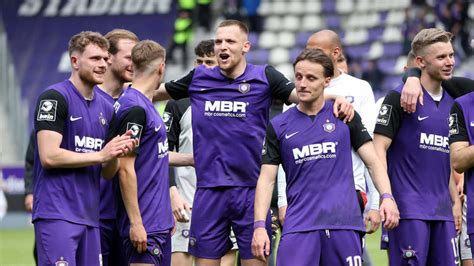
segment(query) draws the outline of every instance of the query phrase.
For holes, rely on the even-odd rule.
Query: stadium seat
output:
[[[360,30],[356,30],[346,31],[346,34],[343,40],[346,45],[352,45],[361,44],[366,42],[368,38],[368,31],[364,29],[358,29]]]
[[[402,45],[403,46],[401,42],[392,42],[390,43],[384,43],[383,48],[383,53],[384,57],[397,57],[401,55],[403,49]]]
[[[367,58],[370,60],[375,59],[377,59],[383,56],[385,57],[384,52],[384,48],[382,43],[380,42],[374,42],[370,47],[370,48],[367,54]]]
[[[287,2],[283,1],[275,1],[277,2],[273,2],[273,7],[272,5],[273,13],[273,14],[278,15],[283,15],[287,14]]]
[[[302,31],[296,33],[296,47],[297,45],[300,49],[301,48],[305,47],[308,39],[313,33],[314,32],[310,32]]]
[[[321,2],[317,1],[308,1],[305,6],[304,5],[306,14],[313,15],[320,14],[322,6],[321,7]]]
[[[248,53],[247,57],[249,62],[255,64],[267,64],[269,59],[269,51],[266,49],[251,49]]]
[[[272,14],[271,6],[272,8],[273,3],[268,1],[262,1],[257,11],[259,15],[266,17],[266,16],[270,15],[271,12]]]
[[[277,65],[285,63],[288,63],[290,59],[288,50],[286,48],[278,47],[277,48],[273,48],[270,52],[269,59],[269,63],[272,65]]]
[[[385,20],[386,25],[392,26],[397,26],[403,24],[405,20],[405,14],[403,10],[391,10],[393,11],[389,11],[387,18]],[[396,2],[395,0],[394,2]]]
[[[320,16],[317,16],[313,14],[311,15],[305,15],[302,20],[301,30],[306,31],[316,31],[325,28],[325,26]]]
[[[249,35],[249,42],[250,42],[252,46],[256,46],[258,45],[259,35],[258,33],[254,32],[250,32]]]
[[[297,15],[299,16],[305,13],[306,11],[306,3],[297,1],[299,2],[290,2],[292,3],[287,6],[287,14],[292,15]]]
[[[275,66],[276,69],[281,72],[284,76],[290,80],[294,80],[294,69],[292,64],[286,63],[284,64],[280,64]]]
[[[287,48],[293,47],[295,44],[295,35],[293,32],[283,31],[285,32],[281,32],[278,34],[278,38],[277,42],[279,46]]]
[[[283,19],[281,27],[283,30],[292,31],[298,31],[298,30],[300,27],[300,19],[298,16],[292,15],[288,15],[283,18]]]
[[[354,2],[351,0],[340,0],[336,2],[336,7],[335,5],[336,13],[338,13],[340,15],[345,15],[350,13],[354,11]]]
[[[407,58],[407,56],[401,55],[402,56],[398,56],[397,60],[394,67],[393,72],[395,74],[403,74],[404,66],[406,66]]]
[[[474,3],[470,3],[469,7],[468,8],[468,17],[472,20],[474,20]]]
[[[282,26],[282,21],[281,17],[276,15],[274,15],[267,17],[265,20],[264,26],[264,30],[271,31],[277,31],[281,30]]]
[[[269,31],[265,31],[260,34],[258,45],[261,48],[272,48],[278,45],[277,40],[277,34],[273,32]]]
[[[383,34],[382,39],[384,42],[400,42],[404,39],[403,38],[400,27],[388,27],[384,30]]]

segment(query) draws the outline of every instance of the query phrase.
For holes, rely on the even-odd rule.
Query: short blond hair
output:
[[[152,62],[156,60],[160,60],[164,61],[166,54],[165,49],[158,43],[154,41],[150,40],[144,40],[137,43],[133,48],[131,53],[134,70],[141,73],[145,72],[149,69]]]
[[[78,52],[82,54],[84,51],[87,45],[92,44],[96,45],[102,49],[108,51],[109,47],[109,42],[103,35],[98,32],[87,31],[83,31],[79,33],[72,36],[70,40],[68,46],[68,51],[70,56],[74,52]]]
[[[127,40],[131,40],[135,42],[139,42],[139,39],[136,34],[128,30],[124,29],[114,29],[106,34],[104,37],[108,40],[110,44],[110,48],[108,50],[110,54],[115,55],[118,51],[118,42],[123,39]]]
[[[412,50],[415,56],[420,56],[424,55],[424,49],[428,46],[435,43],[440,42],[445,42],[443,43],[451,42],[452,38],[453,38],[453,34],[437,28],[427,28],[429,29],[424,29],[419,32],[414,38],[411,44]]]

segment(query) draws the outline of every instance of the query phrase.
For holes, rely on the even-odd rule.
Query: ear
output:
[[[337,59],[334,61],[338,61],[337,60],[341,54],[341,49],[340,47],[336,47],[334,48],[332,53],[333,57],[333,58]]]
[[[327,77],[325,78],[324,79],[324,88],[327,88],[329,86],[331,79],[331,77]]]
[[[78,59],[77,55],[71,55],[70,58],[71,65],[72,69],[76,70],[76,72],[79,68],[79,62],[78,64],[79,59]]]
[[[418,55],[415,59],[416,64],[422,69],[425,68],[426,64],[425,66],[425,62],[423,58],[424,57],[419,56]]]
[[[249,52],[249,51],[251,47],[251,43],[249,41],[245,41],[243,47],[243,52],[245,53]]]
[[[163,62],[159,64],[158,69],[158,73],[160,76],[164,76],[165,68],[165,62]]]

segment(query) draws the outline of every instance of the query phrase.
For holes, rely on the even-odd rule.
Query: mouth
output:
[[[225,63],[229,61],[230,55],[226,53],[223,53],[219,54],[219,57],[223,63]]]

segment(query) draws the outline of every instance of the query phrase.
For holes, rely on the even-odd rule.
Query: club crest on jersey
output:
[[[152,250],[153,255],[158,256],[162,253],[161,252],[159,248],[155,246]]]
[[[448,120],[449,130],[449,136],[457,134],[459,134],[458,120],[457,113],[454,113],[450,115]]]
[[[99,120],[102,127],[106,126],[107,125],[107,121],[104,116],[102,112],[100,112],[99,115]]]
[[[187,229],[183,229],[182,233],[182,237],[187,238],[189,238],[189,230]]]
[[[61,257],[60,260],[59,260],[55,262],[55,266],[68,266],[68,262],[64,260],[64,257]]]
[[[140,143],[141,133],[142,135],[143,126],[139,124],[131,122],[128,122],[127,125],[127,131],[130,130],[132,134],[131,137],[134,139],[138,139]],[[139,142],[137,145],[138,148],[139,144]]]
[[[380,108],[378,116],[376,122],[376,124],[378,124],[386,126],[388,125],[390,120],[392,108],[392,106],[387,104],[382,104],[382,106]]]
[[[56,120],[57,102],[56,100],[41,100],[39,105],[37,117],[37,121],[54,121]]]
[[[335,129],[335,125],[334,123],[330,123],[329,120],[326,120],[326,123],[324,124],[323,125],[324,132],[325,131],[329,133],[333,132]]]
[[[169,132],[172,125],[173,119],[172,114],[168,112],[164,112],[163,114],[163,118],[162,118],[166,128],[166,131]]]
[[[242,83],[238,85],[240,86],[239,87],[238,89],[241,93],[245,94],[246,93],[250,90],[250,84],[248,83]]]
[[[194,247],[194,245],[195,247],[197,243],[196,238],[192,237],[189,239],[189,245]]]

